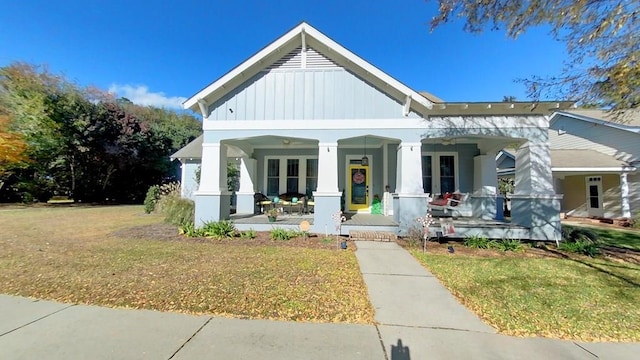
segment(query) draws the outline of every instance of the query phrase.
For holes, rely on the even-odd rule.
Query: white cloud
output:
[[[162,92],[149,92],[149,88],[144,85],[126,85],[112,84],[109,88],[108,92],[115,94],[119,97],[124,97],[139,105],[169,108],[182,108],[182,103],[187,99],[184,97],[168,97]]]

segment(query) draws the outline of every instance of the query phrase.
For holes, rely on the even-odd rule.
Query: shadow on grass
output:
[[[602,273],[608,275],[626,283],[632,286],[640,287],[640,283],[636,282],[634,279],[630,279],[624,276],[617,274],[606,269],[595,265],[595,264],[585,261],[575,257],[572,257],[566,254],[553,249],[545,248],[544,251],[551,253],[556,256],[561,258],[579,263]],[[612,267],[618,267],[633,270],[638,270],[632,268],[620,266],[610,265],[605,266]]]

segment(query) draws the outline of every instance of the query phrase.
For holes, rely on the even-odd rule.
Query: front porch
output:
[[[493,220],[469,217],[452,219],[456,234],[449,237],[456,238],[464,238],[470,236],[482,236],[494,239],[530,239],[530,232],[529,228],[506,221]],[[300,230],[300,222],[307,221],[310,225],[314,225],[314,214],[295,215],[279,215],[275,222],[270,222],[265,214],[256,215],[232,214],[231,219],[238,230],[270,231],[274,228],[282,228],[296,230]],[[401,231],[399,224],[394,221],[393,217],[389,216],[365,214],[345,214],[347,220],[343,222],[340,231],[340,235],[348,236],[352,231],[365,232],[387,232],[400,235]],[[435,222],[431,227],[431,236],[436,237],[441,227],[440,218],[435,218]],[[335,230],[335,223],[325,224],[326,228],[325,233],[331,235]],[[316,225],[315,229],[322,228]]]

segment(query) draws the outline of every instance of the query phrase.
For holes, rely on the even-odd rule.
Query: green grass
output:
[[[575,259],[516,257],[479,257],[459,255],[453,256],[424,254],[419,250],[412,250],[413,255],[417,258],[465,305],[502,333],[520,336],[540,336],[588,341],[640,341],[640,265],[581,257]]]
[[[585,228],[587,228],[596,234],[603,245],[629,249],[640,251],[640,231],[628,230],[620,230],[598,227],[592,227],[590,226]],[[577,226],[562,224],[563,228],[569,228],[571,229],[580,228]]]
[[[366,288],[353,252],[300,247],[253,245],[249,239],[243,240],[241,247],[233,242],[163,239],[153,239],[154,232],[132,235],[141,227],[162,226],[162,216],[145,214],[142,206],[116,206],[108,207],[23,208],[0,211],[0,293],[75,303],[248,318],[327,322],[373,323],[373,310],[369,302]]]

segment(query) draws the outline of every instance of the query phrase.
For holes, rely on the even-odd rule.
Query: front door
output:
[[[357,165],[349,165],[349,189],[347,203],[349,211],[356,211],[366,209],[369,207],[369,198],[368,194],[369,184],[369,166]]]
[[[602,189],[602,178],[599,176],[590,176],[586,178],[586,201],[588,213],[589,216],[598,217],[602,217],[604,214],[603,208]]]

